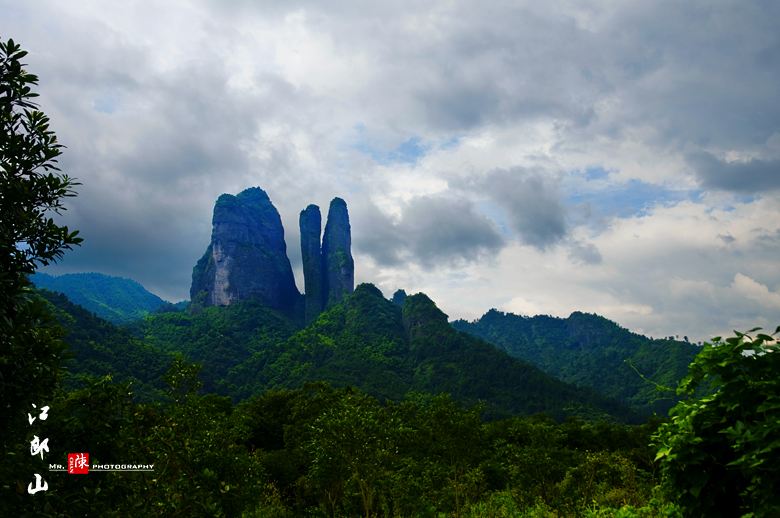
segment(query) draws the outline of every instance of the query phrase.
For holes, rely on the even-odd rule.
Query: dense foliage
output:
[[[81,307],[70,302],[63,294],[42,290],[39,292],[49,303],[48,309],[63,329],[63,338],[68,346],[68,353],[63,365],[66,369],[64,381],[67,388],[74,388],[83,385],[82,379],[86,376],[101,377],[111,375],[116,382],[130,382],[135,396],[146,401],[163,398],[162,390],[164,386],[162,376],[170,366],[174,355],[156,348],[135,337],[128,331],[103,320]]]
[[[265,353],[284,341],[298,330],[298,324],[282,314],[255,301],[245,301],[231,306],[198,308],[194,311],[175,310],[159,311],[134,324],[130,328],[136,336],[150,346],[163,351],[182,354],[189,359],[203,365],[203,378],[206,390],[238,398],[248,395],[241,387],[248,382],[243,376],[237,376],[233,373],[255,353]],[[255,374],[247,373],[249,379]]]
[[[49,490],[33,498],[4,501],[7,513],[22,506],[39,516],[275,516],[542,516],[611,513],[624,506],[621,516],[636,516],[630,509],[643,508],[654,515],[662,505],[651,501],[654,480],[653,453],[647,444],[651,428],[571,420],[561,424],[544,417],[510,419],[484,423],[477,408],[464,410],[447,395],[410,394],[399,403],[383,403],[352,388],[335,389],[325,384],[311,384],[296,390],[269,391],[234,407],[227,398],[197,394],[196,369],[177,361],[169,374],[168,403],[137,403],[126,385],[96,379],[77,391],[61,392],[51,404],[54,409],[42,432],[51,438],[50,462],[65,462],[66,452],[87,451],[93,463],[154,463],[154,472],[94,473],[82,477],[53,472],[48,474]]]
[[[685,375],[687,367],[699,349],[688,342],[669,339],[652,339],[633,333],[598,315],[575,312],[565,319],[547,316],[526,317],[492,310],[475,322],[457,321],[452,324],[455,328],[481,338],[503,349],[513,356],[530,362],[549,374],[569,383],[589,388],[630,405],[633,409],[646,415],[654,413],[664,416],[674,403],[673,391],[657,390],[661,387],[674,387]]]
[[[679,392],[688,396],[671,411],[671,421],[661,426],[655,438],[659,447],[658,455],[668,495],[679,502],[688,516],[737,516],[747,513],[757,516],[780,516],[780,493],[777,485],[780,478],[780,350],[774,337],[766,334],[739,334],[723,341],[719,337],[707,344],[691,365],[689,375],[680,383]],[[696,397],[696,391],[704,383],[713,391],[702,397]]]
[[[37,273],[30,278],[34,284],[40,288],[65,294],[69,300],[94,313],[104,319],[116,324],[125,324],[144,317],[166,305],[165,301],[147,290],[137,282],[130,279],[115,277],[97,273],[82,273],[53,276],[42,273]]]

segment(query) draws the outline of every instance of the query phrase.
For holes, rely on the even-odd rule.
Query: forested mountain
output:
[[[50,302],[52,313],[64,330],[64,339],[68,346],[68,357],[63,364],[67,371],[66,382],[69,387],[80,386],[82,376],[102,376],[111,375],[116,382],[132,382],[135,395],[141,399],[150,400],[159,398],[164,384],[162,376],[170,366],[173,356],[144,342],[133,336],[126,330],[96,316],[80,306],[70,302],[64,294],[42,290],[38,292]]]
[[[46,512],[58,514],[86,508],[153,515],[271,516],[332,515],[470,516],[577,515],[589,510],[639,506],[649,515],[675,510],[666,504],[650,500],[654,477],[648,437],[654,426],[629,427],[615,422],[557,421],[541,416],[484,421],[485,414],[547,412],[555,416],[625,414],[625,409],[588,396],[483,342],[450,328],[446,317],[425,294],[408,296],[402,308],[386,299],[372,285],[363,285],[303,330],[274,311],[251,301],[194,312],[158,312],[128,331],[103,321],[56,293],[43,292],[64,327],[73,359],[66,364],[71,373],[113,374],[113,380],[86,379],[57,394],[45,433],[56,437],[51,458],[64,459],[68,451],[87,450],[95,463],[121,463],[131,451],[135,461],[153,463],[155,472],[119,477],[71,477],[64,473],[48,474],[59,496],[46,502]],[[211,393],[198,395],[197,371],[162,348],[203,361],[202,377],[207,380],[227,371],[227,378],[255,377],[258,393],[237,404]],[[234,370],[218,363],[233,354],[246,355],[254,349],[253,355]],[[335,388],[309,379],[322,379],[353,387]],[[486,407],[462,408],[478,399],[486,400]],[[217,392],[230,386],[214,383]],[[377,399],[354,385],[380,395]],[[144,402],[151,395],[161,402]]]
[[[673,392],[659,390],[658,386],[675,387],[680,379],[685,376],[689,364],[698,351],[696,345],[671,339],[652,339],[633,333],[598,315],[575,312],[565,319],[546,316],[524,317],[492,309],[475,322],[453,321],[453,327],[494,344],[514,357],[528,361],[561,380],[583,387],[588,387],[604,395],[623,401],[639,412],[665,414],[673,404]]]
[[[195,312],[173,311],[154,313],[128,329],[120,329],[89,314],[60,295],[48,294],[68,332],[66,339],[76,359],[68,366],[74,373],[113,374],[119,379],[137,379],[149,394],[175,353],[202,365],[201,377],[206,391],[243,399],[270,389],[296,388],[313,381],[325,381],[337,386],[354,386],[381,399],[401,400],[409,392],[448,393],[462,405],[484,404],[485,415],[496,417],[524,414],[544,413],[560,419],[566,416],[603,417],[631,420],[636,418],[625,406],[592,392],[579,390],[548,375],[529,364],[513,358],[489,344],[451,328],[445,315],[422,293],[406,298],[403,308],[385,299],[373,285],[362,285],[340,303],[321,314],[312,324],[303,329],[281,313],[249,300],[224,307],[208,307]]]
[[[59,314],[70,335],[66,339],[78,357],[87,354],[88,360],[72,372],[103,374],[115,367],[120,377],[139,378],[125,355],[137,346],[147,355],[180,353],[204,366],[201,376],[207,389],[241,399],[269,387],[294,387],[306,381],[327,380],[338,385],[357,385],[375,396],[400,399],[408,390],[447,391],[463,402],[498,398],[497,412],[551,410],[550,402],[557,399],[559,388],[543,390],[521,405],[513,394],[512,379],[525,379],[524,386],[549,388],[550,378],[535,370],[521,372],[530,366],[513,362],[511,369],[484,344],[440,329],[442,314],[427,297],[409,297],[409,304],[390,304],[370,285],[341,305],[337,305],[305,329],[301,320],[251,300],[222,307],[209,307],[188,311],[168,304],[133,280],[93,273],[69,274],[56,277],[40,273],[31,277],[38,286],[67,294],[67,298],[46,294],[61,310]],[[492,310],[475,322],[454,321],[452,327],[495,345],[517,359],[527,361],[553,377],[624,403],[641,414],[664,413],[673,405],[672,393],[659,391],[657,386],[673,387],[683,376],[698,347],[686,342],[637,335],[600,316],[576,312],[566,319],[545,316],[525,317]],[[485,379],[493,380],[494,388],[486,391],[482,378],[466,382],[478,357]],[[413,333],[408,323],[428,311],[430,318],[419,320],[430,336]],[[90,315],[90,311],[110,322],[130,325],[132,335]],[[505,376],[493,376],[495,369],[508,369]],[[430,346],[420,349],[419,342],[430,342]],[[462,372],[459,362],[471,365]],[[151,393],[148,387],[138,392]]]
[[[240,393],[231,381],[235,377],[231,372],[257,352],[278,351],[280,345],[301,328],[301,322],[293,320],[279,311],[270,308],[257,301],[247,300],[224,306],[213,306],[186,311],[163,311],[152,314],[128,327],[135,336],[158,349],[171,353],[181,353],[190,361],[202,364],[203,368],[200,375],[207,392],[215,392],[237,398],[248,393]],[[256,386],[257,390],[262,390],[263,386]]]
[[[596,394],[578,390],[549,376],[527,363],[512,358],[489,344],[454,330],[447,324],[447,318],[426,295],[419,294],[408,297],[402,308],[385,299],[373,285],[362,284],[345,301],[322,314],[314,323],[290,338],[278,351],[264,351],[257,353],[246,363],[236,368],[231,379],[246,395],[257,392],[259,387],[296,387],[306,381],[323,380],[339,385],[354,385],[380,398],[399,399],[410,390],[432,393],[447,392],[456,400],[469,405],[484,401],[488,415],[501,416],[543,412],[560,418],[567,415],[613,415],[625,419],[630,417],[625,408]]]
[[[166,301],[148,291],[139,283],[130,279],[106,275],[98,273],[78,273],[53,276],[43,273],[32,274],[31,279],[36,286],[51,291],[64,293],[70,301],[83,307],[104,319],[117,324],[127,323],[141,318],[165,305]]]

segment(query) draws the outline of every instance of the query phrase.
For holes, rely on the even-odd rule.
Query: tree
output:
[[[27,54],[10,38],[6,43],[0,41],[0,139],[0,292],[3,298],[3,325],[8,325],[8,320],[18,303],[15,299],[27,284],[24,275],[33,273],[37,266],[46,265],[62,257],[64,251],[82,242],[77,232],[56,224],[49,215],[64,210],[63,199],[76,195],[72,188],[78,183],[61,172],[57,165],[62,147],[53,131],[49,129],[49,119],[32,100],[39,95],[30,88],[38,83],[38,77],[26,72],[21,61]]]
[[[14,455],[17,441],[23,440],[19,427],[27,425],[25,414],[33,403],[41,405],[58,380],[60,360],[63,350],[59,329],[47,310],[47,304],[33,293],[28,276],[39,266],[48,264],[62,257],[64,251],[81,243],[78,233],[55,223],[51,216],[64,210],[63,199],[76,195],[72,188],[78,183],[58,170],[57,161],[62,149],[49,125],[49,119],[32,100],[38,95],[31,90],[38,82],[38,77],[27,72],[21,60],[28,54],[10,38],[7,42],[0,41],[0,185],[0,405],[0,445],[4,455]],[[18,465],[5,457],[0,477],[6,483],[29,473],[4,473]]]
[[[393,449],[391,434],[392,428],[383,409],[375,399],[367,395],[348,391],[335,404],[320,415],[311,426],[312,438],[308,446],[311,457],[309,476],[315,486],[327,497],[328,511],[332,515],[337,515],[339,502],[352,487],[356,487],[360,497],[362,515],[368,517],[372,516],[376,507],[379,487],[388,470],[387,465]]]
[[[681,381],[677,392],[689,396],[670,411],[671,420],[660,427],[654,438],[659,448],[656,459],[660,461],[664,487],[671,498],[679,503],[688,516],[736,516],[749,513],[759,516],[780,515],[780,495],[777,491],[777,482],[780,478],[780,357],[780,348],[775,338],[780,331],[779,326],[773,335],[739,333],[723,341],[718,337],[706,344],[691,364],[688,376]],[[703,389],[707,392],[705,396],[697,396]],[[757,328],[747,333],[761,330]]]

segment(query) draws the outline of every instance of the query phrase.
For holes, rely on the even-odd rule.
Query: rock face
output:
[[[305,297],[305,323],[310,323],[322,312],[325,300],[325,279],[323,273],[323,259],[320,245],[321,227],[321,216],[319,207],[315,205],[310,205],[301,212],[299,220],[301,241],[302,262],[303,266]]]
[[[393,294],[392,301],[392,302],[401,307],[403,307],[404,304],[407,297],[407,294],[404,289],[399,289]]]
[[[259,188],[250,188],[235,196],[226,193],[219,197],[214,207],[211,243],[194,268],[190,293],[193,307],[231,304],[236,301],[255,299],[270,307],[300,316],[301,308],[301,296],[296,287],[290,263],[287,255],[281,218],[265,192]],[[304,315],[306,323],[310,323],[325,309],[338,303],[354,290],[354,263],[351,253],[351,231],[346,203],[341,198],[334,198],[330,204],[327,221],[321,241],[322,220],[319,207],[310,205],[300,213],[300,232],[305,291]]]
[[[259,188],[250,188],[235,196],[224,194],[219,197],[214,207],[211,243],[194,268],[190,293],[192,302],[197,305],[227,305],[239,300],[256,299],[271,307],[285,311],[293,311],[300,296],[295,284],[291,266],[287,255],[281,218],[265,192]]]
[[[341,301],[345,295],[352,293],[354,289],[354,263],[351,253],[351,232],[346,202],[340,198],[334,198],[330,204],[327,221],[324,233],[322,247],[323,269],[326,287],[325,306],[327,308]]]

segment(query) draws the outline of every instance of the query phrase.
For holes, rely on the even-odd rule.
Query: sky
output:
[[[428,294],[450,318],[476,319],[490,308],[521,314],[567,316],[574,310],[601,314],[630,329],[651,336],[688,335],[692,341],[760,325],[773,330],[780,320],[780,3],[771,0],[618,2],[614,1],[488,1],[298,2],[192,0],[111,2],[87,1],[0,1],[0,38],[12,37],[28,51],[27,69],[40,77],[39,102],[64,146],[61,169],[81,182],[60,221],[80,231],[85,243],[47,271],[54,274],[93,271],[133,278],[168,301],[188,298],[192,268],[209,243],[212,205],[218,196],[258,185],[266,190],[282,216],[289,256],[302,291],[298,213],[312,202],[325,209],[333,196],[343,197],[349,205],[357,282],[373,282],[389,297],[398,288]]]

